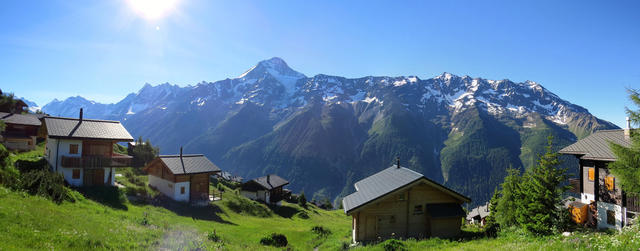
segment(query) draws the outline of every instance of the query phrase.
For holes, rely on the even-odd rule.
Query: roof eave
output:
[[[82,137],[64,136],[48,135],[49,138],[60,139],[66,139],[85,140],[105,140],[121,142],[132,142],[135,140],[132,138],[126,138],[128,139],[120,138],[102,138]]]

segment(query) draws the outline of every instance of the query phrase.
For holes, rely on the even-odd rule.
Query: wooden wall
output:
[[[377,201],[365,206],[354,213],[354,223],[355,227],[356,241],[373,240],[377,239],[377,237],[388,238],[393,234],[397,237],[408,237],[421,238],[443,234],[449,235],[452,232],[459,233],[461,219],[457,217],[452,220],[451,219],[436,221],[431,220],[426,209],[426,204],[447,203],[461,203],[461,201],[442,191],[433,187],[425,182],[422,182],[411,187],[393,193]],[[415,212],[416,206],[421,206],[422,212]],[[443,231],[432,233],[434,229],[444,229]],[[450,224],[457,220],[458,224]]]

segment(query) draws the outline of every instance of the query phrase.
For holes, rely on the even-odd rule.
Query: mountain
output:
[[[26,105],[27,103],[28,109],[29,111],[34,113],[42,108],[36,104],[36,103],[27,99],[23,97],[19,97],[16,99],[22,100]]]
[[[166,84],[156,86],[146,85],[137,93],[132,93],[116,104],[101,104],[77,97],[48,104],[42,109],[49,114],[76,117],[80,107],[84,107],[87,117],[121,120],[132,135],[147,138],[160,147],[162,153],[176,153],[181,145],[189,152],[205,154],[223,169],[250,178],[273,172],[289,180],[291,189],[319,197],[338,198],[353,191],[354,182],[392,164],[397,156],[407,166],[472,198],[475,204],[481,204],[489,199],[494,189],[505,176],[507,168],[524,169],[536,164],[537,154],[543,152],[547,135],[554,135],[557,147],[563,147],[597,130],[617,127],[590,114],[587,109],[564,100],[532,80],[519,83],[508,80],[490,80],[446,73],[424,80],[414,76],[346,78],[319,74],[310,78],[292,69],[279,57],[261,62],[236,78],[182,87]],[[574,165],[575,159],[565,158],[565,165]]]

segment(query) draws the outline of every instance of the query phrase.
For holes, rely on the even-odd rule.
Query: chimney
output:
[[[79,117],[79,121],[82,122],[83,118],[83,108],[80,108]]]
[[[626,117],[626,120],[627,124],[625,129],[624,130],[624,135],[625,139],[629,139],[630,138],[631,124],[630,117]]]
[[[183,148],[181,145],[180,150],[180,158],[184,157],[183,156]]]
[[[270,175],[267,175],[267,183],[270,184]]]
[[[400,168],[400,158],[398,155],[397,160],[397,168]]]

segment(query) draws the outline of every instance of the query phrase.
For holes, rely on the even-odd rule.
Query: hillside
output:
[[[554,135],[558,147],[563,147],[597,130],[617,127],[594,116],[587,109],[564,100],[534,81],[527,81],[519,83],[508,80],[490,80],[446,73],[429,79],[420,79],[416,76],[347,78],[320,74],[310,78],[292,69],[279,57],[260,62],[236,78],[181,87],[167,83],[155,86],[147,85],[114,104],[100,104],[77,96],[61,101],[56,100],[42,107],[44,111],[53,115],[76,117],[80,107],[85,108],[85,117],[119,120],[136,137],[148,138],[166,154],[176,153],[181,145],[190,153],[203,153],[224,170],[250,179],[273,172],[291,181],[291,189],[319,197],[338,198],[353,191],[353,183],[392,164],[397,155],[407,166],[472,198],[474,204],[484,203],[504,176],[507,167],[523,169],[533,166],[536,154],[540,153],[549,134]],[[565,157],[565,166],[575,167],[575,159]]]

